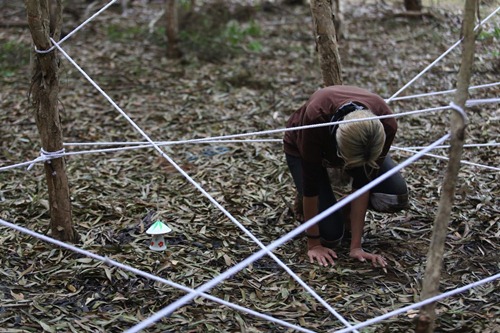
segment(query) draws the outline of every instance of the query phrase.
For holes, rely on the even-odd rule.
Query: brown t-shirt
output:
[[[301,158],[303,167],[303,183],[305,196],[314,196],[318,194],[319,169],[326,165],[341,168],[345,162],[336,154],[336,145],[330,133],[330,126],[286,132],[284,138],[284,149],[287,154]],[[294,127],[331,122],[332,116],[346,103],[353,102],[364,106],[378,116],[392,114],[391,110],[380,96],[358,87],[342,85],[323,88],[315,92],[303,106],[291,115],[285,126]],[[394,118],[381,119],[386,135],[386,140],[380,157],[387,155],[397,130],[397,124]]]

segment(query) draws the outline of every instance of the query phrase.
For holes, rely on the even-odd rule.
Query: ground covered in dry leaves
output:
[[[263,3],[257,6],[201,4],[193,11],[183,8],[181,31],[182,60],[167,60],[163,21],[152,24],[162,8],[162,1],[135,1],[124,17],[117,5],[65,42],[64,48],[153,140],[169,141],[283,128],[286,118],[322,84],[307,7]],[[66,158],[72,197],[74,223],[81,237],[82,248],[195,289],[259,249],[256,245],[151,148],[131,151],[81,155]],[[0,232],[0,332],[122,332],[185,294],[181,291],[70,252],[3,227]],[[291,239],[274,253],[352,324],[418,302],[433,219],[436,213],[446,162],[429,156],[403,170],[411,190],[411,209],[395,215],[368,213],[364,248],[383,254],[389,262],[388,272],[348,259],[348,243],[337,249],[339,258],[335,267],[319,267],[306,261],[304,238]],[[363,86],[388,98],[458,40],[461,21],[460,8],[434,6],[423,19],[394,15],[403,9],[391,4],[376,4],[351,2],[346,7],[347,26],[340,47],[345,83]],[[298,226],[291,211],[294,193],[279,141],[262,143],[190,144],[169,146],[164,150],[237,219],[266,245]],[[500,195],[499,172],[463,164],[448,234],[441,290],[447,291],[499,273]],[[339,322],[272,260],[265,256],[210,291],[212,295],[319,332],[343,328]],[[24,26],[0,28],[0,166],[36,159],[40,146],[34,118],[28,106],[30,34]],[[66,60],[62,60],[60,102],[65,142],[144,141],[129,124]],[[41,164],[28,171],[23,167],[0,172],[0,218],[46,234],[49,220],[47,193]],[[146,331],[151,332],[284,332],[290,330],[199,297]],[[499,332],[500,304],[498,280],[439,303],[438,332]],[[426,146],[447,132],[449,111],[399,118],[400,129],[393,145],[401,147]],[[500,78],[500,18],[497,14],[485,27],[478,40],[472,85],[491,83]],[[455,88],[460,56],[459,47],[402,94],[407,95]],[[467,143],[498,142],[500,112],[497,104],[470,108]],[[168,235],[168,252],[150,252],[145,230],[156,218],[164,221],[175,231]],[[453,99],[452,94],[391,102],[395,113],[446,105]],[[367,328],[363,332],[413,332],[412,311]],[[65,19],[66,33],[105,3],[75,1]],[[498,167],[500,163],[498,147],[465,148],[463,160]],[[25,21],[22,3],[3,1],[0,21]],[[472,98],[499,97],[500,87],[471,90]],[[411,154],[394,151],[394,160],[403,161]],[[96,147],[67,147],[68,152]],[[484,6],[483,19],[492,7]],[[445,148],[434,153],[445,156]],[[263,138],[282,138],[280,134]]]

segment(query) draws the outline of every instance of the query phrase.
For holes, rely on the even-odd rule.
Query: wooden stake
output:
[[[165,4],[166,8],[165,10],[166,22],[166,33],[168,42],[167,49],[167,56],[170,58],[179,58],[183,55],[179,47],[178,28],[178,11],[177,0],[166,0]]]
[[[434,223],[433,231],[427,261],[421,299],[426,299],[438,294],[447,231],[455,190],[465,136],[466,120],[465,115],[456,110],[451,116],[451,145],[449,153],[449,160],[441,194],[438,211]],[[474,56],[474,46],[475,40],[474,27],[475,15],[478,4],[477,0],[466,0],[464,12],[464,17],[462,29],[463,35],[461,68],[458,75],[457,90],[454,99],[455,108],[463,110],[467,100]],[[434,332],[436,316],[435,311],[436,303],[431,303],[422,307],[417,322],[416,333],[430,333]]]
[[[34,53],[33,58],[31,95],[31,105],[35,115],[37,127],[40,135],[43,149],[47,152],[55,152],[63,149],[62,131],[58,109],[58,98],[59,86],[58,67],[59,61],[56,50],[46,53]],[[65,162],[62,157],[45,162],[45,170],[49,196],[51,236],[58,240],[74,242],[77,238],[77,234],[74,230],[72,223],[72,216],[68,181],[65,168]],[[50,6],[49,0],[25,0],[28,23],[34,44],[38,50],[47,50],[51,47],[50,36],[55,40],[59,40],[62,23],[62,7],[61,0],[55,0],[55,6]]]
[[[342,74],[340,58],[338,50],[337,38],[333,19],[333,15],[331,1],[325,0],[310,0],[310,6],[313,19],[315,39],[316,39],[316,46],[319,54],[320,64],[323,80],[325,86],[338,85],[342,85]]]

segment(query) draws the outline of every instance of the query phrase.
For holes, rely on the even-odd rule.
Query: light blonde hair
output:
[[[339,124],[336,133],[336,138],[338,154],[345,162],[345,169],[363,166],[375,169],[380,168],[376,162],[382,152],[386,137],[382,122],[378,119],[361,121]],[[345,116],[344,120],[367,118],[376,116],[369,110],[358,110],[350,113]]]

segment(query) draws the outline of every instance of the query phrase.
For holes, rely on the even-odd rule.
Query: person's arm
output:
[[[363,262],[367,260],[371,261],[374,266],[379,265],[384,268],[387,264],[385,260],[382,256],[373,254],[366,252],[362,249],[362,239],[366,213],[369,202],[369,190],[351,202],[351,210],[350,214],[351,224],[351,235],[350,256]]]
[[[314,224],[314,225],[306,229],[306,234],[309,236],[307,240],[308,254],[311,263],[314,263],[314,259],[321,265],[328,266],[328,262],[329,263],[334,266],[334,261],[337,257],[336,253],[332,250],[321,245],[321,241],[319,237],[320,234],[318,224]],[[305,196],[303,198],[303,202],[304,220],[307,221],[312,218],[318,214],[318,196],[309,197]]]
[[[303,196],[303,201],[304,221],[307,221],[312,218],[318,214],[318,196],[311,197],[307,197]],[[321,245],[320,239],[314,237],[319,235],[319,229],[318,224],[315,224],[307,229],[306,230],[306,234],[310,236],[307,241],[308,249],[309,250],[316,246]]]
[[[351,241],[350,250],[356,249],[362,247],[362,239],[364,227],[366,213],[368,206],[369,196],[369,192],[366,192],[351,202],[350,216],[351,224]]]

